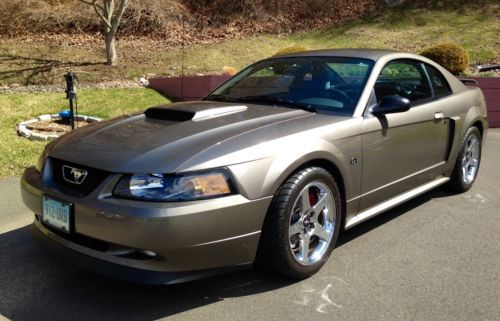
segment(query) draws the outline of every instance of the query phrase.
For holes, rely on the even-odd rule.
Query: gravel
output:
[[[17,84],[12,84],[8,85],[0,85],[0,94],[19,93],[60,93],[65,92],[66,89],[65,86],[57,85],[32,85],[24,86]],[[96,89],[119,88],[134,88],[147,87],[149,84],[147,80],[143,78],[135,80],[119,80],[97,83],[77,84],[77,89]]]

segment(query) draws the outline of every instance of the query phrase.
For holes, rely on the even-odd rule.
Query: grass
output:
[[[18,93],[14,94],[0,94],[0,178],[20,174],[25,167],[34,165],[46,142],[36,142],[17,136],[15,126],[21,121],[26,120],[45,113],[55,113],[67,108],[67,101],[62,93]],[[167,99],[152,90],[139,88],[131,89],[105,89],[83,90],[79,91],[79,113],[106,118],[143,109],[147,107],[163,103],[168,103]]]
[[[223,66],[231,66],[242,68],[252,62],[272,55],[281,49],[292,46],[302,46],[311,49],[353,47],[389,48],[413,52],[418,52],[431,45],[442,42],[454,42],[463,46],[469,52],[472,64],[482,64],[500,61],[500,43],[497,38],[500,33],[500,21],[499,4],[490,4],[479,10],[475,7],[463,7],[447,10],[401,9],[386,9],[370,17],[342,25],[312,32],[302,32],[286,36],[262,35],[251,38],[226,41],[220,44],[201,44],[187,47],[184,54],[185,74],[204,73],[221,73]],[[72,67],[79,76],[81,82],[93,82],[105,80],[122,79],[153,75],[179,75],[181,67],[181,48],[167,48],[160,43],[152,42],[147,39],[118,39],[119,65],[113,68],[103,65],[104,50],[101,42],[85,41],[75,42],[67,36],[53,40],[32,40],[4,39],[0,40],[0,84],[59,83],[63,82],[62,75],[67,67]]]

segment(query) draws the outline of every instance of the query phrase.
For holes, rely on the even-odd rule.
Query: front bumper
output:
[[[59,257],[63,257],[69,262],[76,266],[101,274],[117,279],[143,284],[172,284],[181,283],[208,277],[235,270],[247,268],[250,264],[243,264],[242,265],[191,271],[173,272],[165,272],[140,269],[121,264],[111,263],[105,259],[100,259],[95,256],[86,254],[86,249],[75,244],[72,244],[59,237],[44,226],[36,219],[32,226],[31,231],[32,236],[48,250],[53,254]]]
[[[240,195],[236,195],[209,200],[179,203],[155,203],[118,199],[113,198],[109,189],[119,179],[118,175],[112,175],[103,181],[95,191],[85,197],[74,197],[66,194],[62,191],[44,185],[40,173],[33,168],[27,168],[21,179],[21,188],[23,201],[35,214],[34,230],[39,237],[46,240],[48,244],[71,257],[73,261],[85,268],[115,277],[138,282],[153,283],[175,283],[206,276],[219,272],[213,269],[224,267],[237,267],[254,261],[264,218],[271,199],[270,197],[256,200],[249,200]],[[70,236],[47,227],[40,222],[39,215],[42,209],[42,195],[51,196],[74,204],[73,218],[74,230]],[[148,258],[122,255],[116,248],[122,249],[154,252],[156,256]]]

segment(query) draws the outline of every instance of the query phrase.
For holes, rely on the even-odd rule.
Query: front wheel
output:
[[[257,258],[258,265],[288,277],[298,279],[306,278],[317,272],[324,265],[336,243],[340,230],[342,207],[339,189],[332,175],[323,168],[315,167],[310,167],[297,172],[281,185],[272,202],[263,227]]]
[[[481,142],[481,135],[477,127],[470,127],[468,130],[462,143],[450,181],[448,185],[452,191],[459,193],[465,192],[471,188],[477,176],[480,164],[482,147]]]

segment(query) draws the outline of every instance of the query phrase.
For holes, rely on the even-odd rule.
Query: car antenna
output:
[[[181,40],[181,100],[184,100],[184,57],[185,43],[184,45],[185,39],[185,33],[184,16],[181,14],[180,16],[182,29]]]

